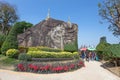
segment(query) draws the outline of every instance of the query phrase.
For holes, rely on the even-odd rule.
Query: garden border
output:
[[[62,61],[69,60],[73,60],[75,58],[32,58],[32,61]]]

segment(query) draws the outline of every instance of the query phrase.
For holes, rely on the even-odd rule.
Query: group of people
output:
[[[96,60],[98,61],[98,57],[95,51],[91,51],[85,50],[87,51],[81,51],[81,55],[80,55],[82,59],[88,61],[88,63],[91,59],[91,61]]]

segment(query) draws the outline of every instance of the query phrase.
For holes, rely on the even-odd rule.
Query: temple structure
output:
[[[69,18],[68,21],[69,22],[66,22],[59,20],[54,19],[50,17],[50,11],[48,11],[48,14],[45,20],[44,20],[32,27],[26,30],[25,31],[25,32],[19,35],[18,36],[19,47],[20,46],[28,47],[33,46],[45,46],[49,47],[54,48],[64,49],[64,47],[66,44],[73,43],[76,41],[78,32],[78,28],[77,24],[71,23]]]

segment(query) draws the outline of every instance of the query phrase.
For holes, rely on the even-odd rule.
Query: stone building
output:
[[[65,21],[58,20],[51,18],[49,14],[48,14],[47,18],[34,26],[30,28],[25,30],[24,33],[23,33],[19,35],[18,36],[18,40],[19,46],[29,47],[34,46],[45,46],[49,47],[54,48],[64,49],[65,44],[68,44],[74,42],[77,38],[78,31],[78,27],[77,24],[74,24],[70,22],[70,20],[67,21],[69,22],[63,22]]]

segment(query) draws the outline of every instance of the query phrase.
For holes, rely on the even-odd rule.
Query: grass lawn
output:
[[[8,57],[0,54],[0,69],[13,69],[13,66],[21,61],[19,61],[19,60],[11,58]]]

